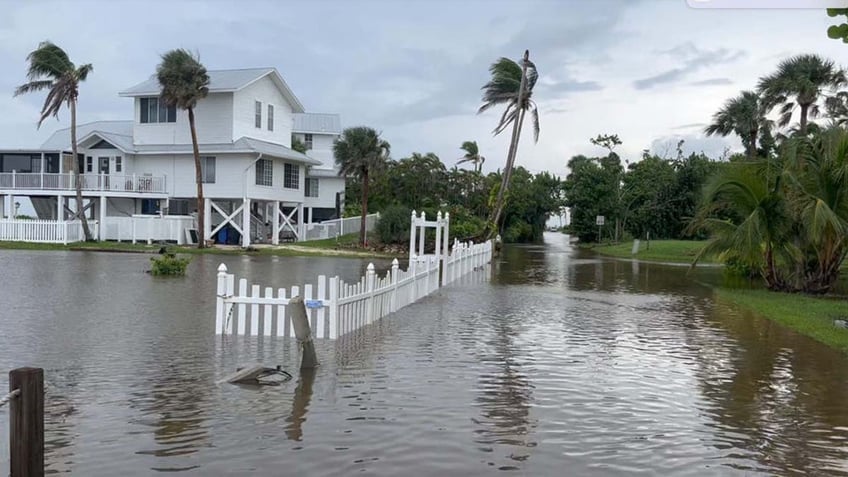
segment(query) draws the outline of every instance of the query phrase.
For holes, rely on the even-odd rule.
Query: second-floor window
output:
[[[89,173],[93,172],[93,157],[91,156],[87,156],[86,159],[86,165],[85,172]]]
[[[161,98],[155,97],[150,98],[140,98],[140,123],[172,123],[176,122],[176,106],[166,106]]]
[[[273,182],[273,164],[271,160],[265,159],[259,159],[256,164],[256,184],[263,186],[272,186]]]
[[[319,197],[319,178],[307,178],[305,182],[305,197]]]
[[[122,157],[120,156],[116,156],[115,159],[115,172],[122,172]]]
[[[268,131],[273,131],[274,129],[274,106],[269,104],[267,107],[267,127]]]
[[[216,158],[213,156],[206,156],[201,158],[201,175],[203,183],[215,183],[216,167]]]
[[[284,188],[293,189],[299,189],[299,168],[297,165],[286,163],[284,166]]]
[[[259,101],[255,101],[255,127],[261,129],[262,125],[262,103]]]
[[[313,147],[313,135],[308,133],[304,135],[304,142],[306,150],[311,150]]]

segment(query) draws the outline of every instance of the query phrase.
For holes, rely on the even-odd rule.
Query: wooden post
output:
[[[291,310],[291,319],[297,341],[302,345],[303,354],[301,364],[301,369],[307,368],[314,368],[318,366],[318,362],[316,354],[309,321],[305,304],[303,297],[299,296],[295,296],[290,299],[287,308]]]
[[[12,370],[9,374],[9,391],[19,390],[18,396],[11,399],[10,404],[10,477],[44,477],[44,398],[43,369],[26,367]]]

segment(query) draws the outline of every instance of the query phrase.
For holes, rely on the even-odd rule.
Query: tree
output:
[[[622,142],[617,134],[607,135],[609,134],[599,135],[595,138],[590,139],[590,142],[594,145],[604,148],[608,150],[611,156],[614,152],[614,148],[617,146],[622,144]]]
[[[766,109],[758,94],[752,91],[743,91],[740,95],[726,101],[722,108],[714,114],[712,123],[704,129],[705,134],[727,136],[733,133],[739,136],[745,148],[748,159],[753,160],[758,156],[757,141],[763,133],[770,134],[772,123],[766,117]]]
[[[291,149],[301,153],[302,154],[306,154],[307,150],[305,143],[293,134],[292,133],[291,140]]]
[[[507,58],[501,58],[490,66],[491,79],[483,88],[482,104],[478,111],[479,114],[493,107],[506,104],[506,107],[493,133],[497,135],[504,131],[511,122],[513,130],[502,181],[489,222],[487,235],[490,239],[498,231],[507,191],[514,166],[521,130],[526,112],[531,111],[534,130],[534,141],[538,141],[540,129],[538,108],[532,98],[533,90],[538,79],[538,74],[535,64],[529,60],[529,51],[525,51],[521,65]]]
[[[836,25],[832,25],[828,27],[827,34],[830,39],[841,39],[844,43],[848,43],[848,23],[843,23]],[[827,11],[827,15],[832,18],[840,16],[844,16],[848,17],[848,9],[843,9],[829,8]]]
[[[80,219],[86,241],[92,241],[93,239],[83,207],[82,186],[76,134],[76,109],[79,93],[79,84],[86,79],[93,69],[92,64],[75,65],[64,50],[49,41],[44,41],[39,44],[36,50],[32,51],[27,57],[29,64],[27,75],[27,83],[17,87],[14,96],[45,90],[49,91],[41,110],[41,115],[38,124],[38,129],[45,119],[51,116],[58,118],[58,114],[64,103],[70,110],[71,122],[70,128],[73,169],[77,209],[76,216]]]
[[[474,172],[480,173],[482,170],[482,166],[486,158],[479,154],[479,150],[476,141],[464,141],[460,148],[465,152],[463,157],[458,160],[457,164],[460,164],[468,162],[474,165]]]
[[[361,194],[361,212],[360,243],[363,247],[367,245],[366,228],[366,217],[368,213],[368,199],[371,176],[385,167],[388,160],[391,145],[386,141],[380,138],[379,133],[372,128],[360,126],[361,127],[346,128],[335,142],[333,148],[336,164],[339,169],[339,174],[351,176],[358,178],[362,185]]]
[[[161,96],[163,102],[170,107],[175,107],[187,111],[193,148],[197,197],[198,229],[202,237],[198,242],[198,248],[206,247],[205,226],[205,211],[203,190],[202,171],[195,121],[194,109],[198,101],[208,95],[209,78],[206,69],[200,62],[198,57],[184,49],[174,49],[162,55],[162,60],[157,69],[157,77],[162,89]]]
[[[790,123],[793,111],[797,105],[800,110],[800,120],[799,133],[803,135],[807,133],[808,118],[816,118],[819,114],[819,107],[818,102],[825,90],[831,90],[846,84],[845,72],[836,66],[833,61],[814,54],[803,54],[786,59],[779,63],[777,71],[760,79],[758,89],[765,107],[769,110],[779,106],[781,117],[778,124],[783,128]]]

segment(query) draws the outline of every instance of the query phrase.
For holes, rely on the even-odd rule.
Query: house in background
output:
[[[209,71],[209,95],[197,103],[195,113],[204,184],[206,227],[201,236],[220,243],[241,243],[244,247],[258,241],[278,243],[281,238],[303,239],[309,217],[319,219],[336,213],[336,192],[344,190],[344,180],[333,174],[332,141],[340,132],[339,115],[306,114],[302,105],[275,68]],[[118,94],[133,100],[133,120],[123,121],[98,121],[77,126],[78,152],[87,217],[97,220],[99,240],[127,239],[139,235],[135,225],[142,217],[156,220],[155,225],[146,225],[144,239],[186,242],[195,223],[196,201],[195,169],[187,113],[164,105],[159,97],[160,87],[155,76]],[[75,199],[70,133],[68,128],[55,132],[38,150],[0,151],[0,192],[5,216],[10,216],[15,195],[29,197],[40,219],[65,220],[71,216],[67,201]],[[293,132],[312,138],[314,148],[306,155],[290,149]]]
[[[305,189],[305,203],[307,220],[308,224],[339,218],[344,205],[345,178],[339,175],[338,170],[335,166],[333,147],[334,142],[340,135],[342,130],[340,116],[336,114],[316,113],[294,113],[293,136],[302,142],[306,147],[306,155],[321,162],[322,165],[308,168]]]

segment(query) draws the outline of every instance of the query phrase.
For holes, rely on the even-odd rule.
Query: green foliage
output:
[[[151,257],[152,267],[150,271],[152,275],[159,276],[181,276],[185,275],[186,269],[190,262],[190,258],[181,258],[171,253],[167,253],[156,257]]]
[[[293,134],[292,133],[291,140],[291,149],[292,149],[303,154],[307,152],[306,144]]]
[[[464,141],[460,148],[465,152],[464,156],[457,161],[457,165],[468,162],[474,166],[474,171],[478,173],[478,174],[482,172],[482,166],[486,158],[480,155],[478,146],[476,141]]]
[[[209,78],[206,69],[200,62],[197,56],[184,49],[174,49],[162,55],[161,62],[157,67],[157,77],[162,89],[161,98],[165,104],[185,110],[196,106],[197,101],[207,96],[208,92]]]
[[[535,85],[538,79],[538,74],[535,64],[531,61],[527,60],[526,82],[520,105],[518,103],[522,77],[522,65],[508,58],[502,57],[490,66],[489,71],[491,75],[490,81],[483,86],[482,104],[478,110],[478,114],[496,106],[506,105],[506,108],[493,132],[496,135],[504,131],[516,118],[520,111],[529,111],[533,122],[534,138],[537,142],[540,130],[538,109],[532,98]]]
[[[727,136],[733,133],[741,139],[749,160],[755,159],[758,153],[757,142],[762,137],[761,142],[770,143],[770,131],[773,126],[773,122],[767,119],[766,115],[768,111],[758,93],[751,91],[743,91],[739,96],[729,99],[724,105],[713,117],[713,122],[704,129],[705,134]]]
[[[848,23],[843,23],[829,26],[827,32],[828,37],[832,39],[841,39],[844,43],[848,43]],[[848,17],[848,9],[829,8],[827,11],[827,15],[832,18],[840,16]]]
[[[604,148],[608,150],[611,155],[615,147],[622,144],[622,142],[617,134],[608,134],[600,135],[600,134],[595,138],[590,139],[590,142],[594,145]]]
[[[407,243],[409,240],[409,232],[411,224],[411,209],[405,206],[399,205],[393,205],[381,211],[379,220],[376,227],[377,234],[381,242],[385,244],[394,244]]]

